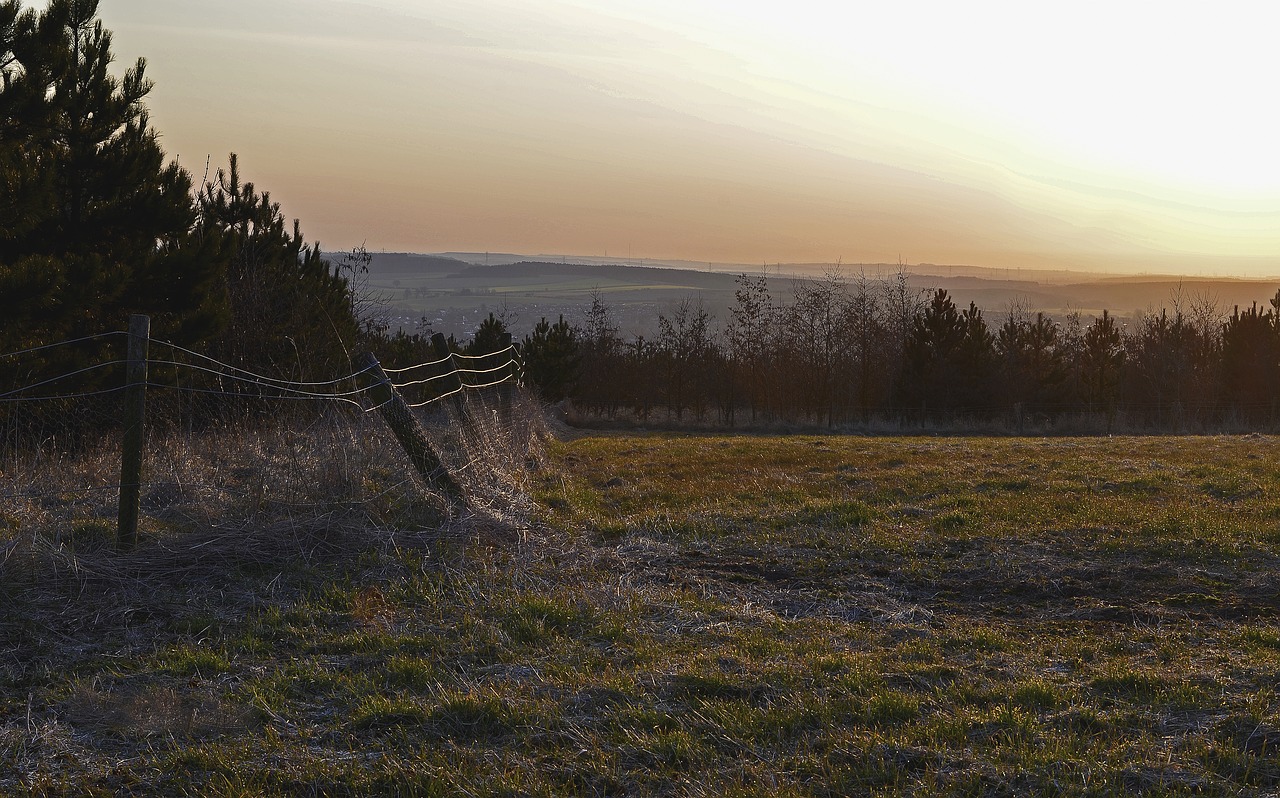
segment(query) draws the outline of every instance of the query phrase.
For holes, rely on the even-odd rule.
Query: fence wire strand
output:
[[[152,343],[169,347],[175,350],[201,359],[221,367],[231,372],[237,373],[261,382],[304,389],[328,385],[334,385],[347,381],[356,379],[369,372],[369,368],[362,369],[345,376],[328,380],[315,382],[294,381],[270,377],[231,365],[204,354],[177,345],[170,342],[150,339]],[[170,365],[187,365],[193,368],[202,368],[189,364],[170,363]],[[203,369],[212,373],[220,373],[215,370]],[[229,378],[234,375],[226,374]]]
[[[515,347],[512,345],[503,349],[488,353],[476,355],[458,354],[452,356],[463,360],[477,360],[495,356],[514,352]]]
[[[52,384],[101,369],[116,366],[127,365],[127,360],[114,360],[96,364],[12,390],[5,393],[0,393],[0,400],[4,400],[30,390]],[[60,396],[55,398],[73,398]]]
[[[509,376],[497,381],[479,385],[474,385],[464,384],[446,393],[425,401],[416,403],[406,403],[409,408],[420,408],[432,404],[441,400],[461,393],[468,390],[478,390],[498,386],[508,381],[512,378]]]
[[[434,381],[448,378],[460,374],[490,374],[510,368],[516,362],[512,359],[500,365],[489,369],[468,369],[460,368],[422,379],[405,382],[393,382],[392,384],[398,389],[420,386]],[[463,387],[487,387],[485,386],[467,386]]]
[[[96,391],[92,391],[69,394],[62,394],[47,396],[14,396],[0,395],[0,403],[16,403],[25,402],[30,403],[74,399],[81,399],[104,396],[122,392],[126,390],[125,385]],[[34,385],[29,388],[38,386]]]
[[[110,331],[82,337],[16,351],[0,354],[0,359],[6,359],[76,344],[123,336],[128,336],[125,331]]]
[[[182,369],[187,369],[216,376],[220,378],[247,384],[255,385],[307,398],[322,399],[339,399],[359,395],[368,390],[367,388],[359,388],[348,391],[328,393],[304,390],[299,388],[289,387],[283,384],[265,383],[258,379],[253,379],[223,372],[201,366],[173,361],[149,360],[149,365],[169,366]],[[310,383],[310,385],[330,384],[332,383]],[[292,383],[292,385],[302,385],[305,383]],[[228,392],[227,395],[234,395]],[[353,379],[349,377],[343,379]],[[357,372],[361,374],[366,372]]]
[[[361,409],[365,406],[358,401],[338,395],[308,394],[296,392],[292,395],[283,395],[269,396],[230,392],[223,390],[207,389],[161,383],[147,382],[148,389],[211,396],[218,396],[236,399],[299,401],[329,401],[349,404]],[[363,390],[354,393],[363,393]],[[121,388],[115,390],[125,390]]]
[[[389,375],[402,374],[422,368],[433,366],[438,366],[448,362],[454,357],[450,354],[438,359],[434,361],[429,361],[401,368],[393,368],[383,367],[383,372]]]

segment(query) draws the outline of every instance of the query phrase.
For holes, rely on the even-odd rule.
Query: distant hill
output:
[[[472,266],[461,274],[482,279],[496,279],[537,275],[544,277],[559,276],[580,279],[584,277],[633,284],[670,285],[674,282],[701,290],[733,290],[737,274],[705,272],[668,268],[611,264],[603,265],[569,264],[525,261],[516,263],[491,266]]]
[[[712,270],[681,268],[668,264],[626,265],[579,257],[550,260],[489,253],[490,264],[475,263],[476,253],[375,253],[369,277],[371,288],[381,296],[393,324],[409,329],[426,328],[467,338],[487,313],[504,313],[521,335],[542,316],[553,319],[562,314],[572,322],[582,322],[596,292],[605,299],[625,335],[653,334],[660,314],[670,314],[681,300],[695,298],[722,324],[729,316],[739,273],[762,274],[760,267],[733,270],[725,263]],[[1223,317],[1235,307],[1267,302],[1280,287],[1280,281],[1173,277],[1157,275],[1126,276],[957,266],[908,266],[910,283],[919,290],[947,289],[960,307],[975,302],[994,326],[1014,307],[1063,319],[1068,312],[1078,312],[1086,322],[1106,309],[1123,322],[1179,304],[1186,311],[1197,303],[1211,303]],[[769,267],[770,289],[776,301],[786,301],[798,280],[821,278],[831,271],[831,264],[782,264],[782,274]],[[887,279],[898,272],[898,264],[853,264],[840,269],[847,280],[861,275]]]
[[[469,268],[471,264],[462,260],[441,255],[434,255],[403,253],[371,253],[373,257],[372,269],[380,274],[440,274],[457,272]]]

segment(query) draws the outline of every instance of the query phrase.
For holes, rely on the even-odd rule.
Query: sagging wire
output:
[[[93,341],[119,336],[128,336],[126,331],[111,331],[53,343],[7,353],[0,354],[0,359],[15,357],[64,346]]]
[[[336,399],[358,395],[365,392],[368,388],[360,388],[349,391],[326,393],[298,389],[287,385],[322,385],[335,383],[340,381],[332,381],[321,383],[300,383],[274,384],[257,379],[253,379],[223,372],[201,366],[173,361],[149,360],[152,365],[170,366],[178,368],[185,368],[214,375],[221,378],[295,394],[308,398]],[[367,369],[349,377],[343,377],[344,381],[360,374],[366,373]]]
[[[122,360],[117,360],[97,364],[70,372],[4,393],[0,393],[0,400],[17,395],[29,390],[58,382],[62,380],[88,373],[99,369],[121,365],[125,365],[128,361]]]
[[[348,380],[352,380],[369,372],[372,367],[365,368],[343,377],[317,382],[294,381],[270,377],[263,375],[225,363],[214,358],[169,342],[151,339],[153,343],[169,347],[175,350],[197,357],[233,372],[247,376],[256,380],[271,383],[276,383],[282,386],[296,386],[300,388],[313,388],[326,385],[334,385]],[[203,369],[212,373],[220,373],[209,369]],[[174,363],[173,365],[191,365]],[[196,366],[189,366],[193,368],[203,368]],[[227,373],[228,378],[234,376]],[[151,361],[155,362],[168,362],[166,361]]]
[[[309,401],[321,400],[347,403],[363,410],[364,405],[343,395],[333,394],[312,394],[294,391],[294,395],[258,396],[246,394],[238,394],[227,391],[170,385],[166,384],[148,382],[147,387],[151,389],[176,391],[186,393],[221,396],[242,399]],[[367,389],[362,389],[350,395],[362,393]]]

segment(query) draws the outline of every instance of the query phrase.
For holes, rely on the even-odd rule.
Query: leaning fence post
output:
[[[132,315],[129,322],[125,388],[123,408],[124,431],[123,435],[119,500],[117,542],[121,548],[132,548],[136,545],[140,505],[141,474],[145,439],[145,416],[149,330],[149,315]]]
[[[368,374],[372,384],[369,389],[369,396],[418,471],[432,488],[438,489],[454,502],[462,502],[462,490],[431,447],[419,423],[382,368],[375,355],[371,353],[365,353],[357,359],[356,365],[359,370]]]
[[[445,337],[442,333],[435,333],[432,337],[432,341],[437,357],[448,359],[449,376],[443,379],[444,386],[444,393],[449,395],[449,402],[460,418],[465,418],[465,409],[464,382],[458,370],[458,362]]]

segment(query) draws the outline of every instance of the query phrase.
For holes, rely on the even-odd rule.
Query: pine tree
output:
[[[993,391],[995,349],[994,344],[995,340],[986,323],[981,310],[972,301],[969,307],[961,313],[962,340],[953,357],[952,375],[957,407],[969,411],[984,411],[989,408]]]
[[[1241,417],[1255,421],[1274,416],[1280,387],[1280,321],[1272,310],[1262,311],[1255,304],[1243,312],[1237,307],[1223,327],[1222,342],[1222,365],[1226,398]]]
[[[205,184],[198,197],[199,231],[206,241],[215,242],[226,263],[226,282],[230,298],[231,322],[218,341],[219,356],[241,366],[281,374],[320,378],[331,376],[346,368],[359,330],[348,279],[322,255],[319,245],[306,245],[297,219],[288,228],[278,203],[272,201],[269,192],[259,193],[252,182],[242,182],[237,155],[231,154],[228,169],[219,169],[214,179]]]
[[[1125,358],[1125,352],[1121,332],[1109,312],[1105,310],[1084,333],[1080,367],[1084,396],[1091,406],[1103,412],[1107,421],[1107,431],[1111,431],[1115,417],[1121,373]]]
[[[561,315],[555,324],[550,324],[544,316],[529,335],[524,339],[521,349],[524,360],[526,379],[534,385],[543,399],[550,402],[556,402],[573,395],[576,385],[577,373],[581,357],[579,349],[577,331]]]
[[[227,318],[217,248],[195,236],[190,176],[174,163],[167,163],[142,101],[151,89],[141,58],[118,79],[111,74],[111,35],[96,18],[97,0],[52,0],[44,11],[22,10],[17,0],[0,3],[0,320],[0,347],[7,348],[122,328],[129,312],[149,312],[155,334],[189,344],[212,335]]]
[[[481,355],[493,353],[500,351],[504,348],[504,342],[507,331],[505,323],[491,312],[481,323],[478,327],[471,343],[466,352],[472,355]]]
[[[1028,319],[1018,308],[1011,310],[1008,318],[996,334],[996,346],[1004,380],[1004,393],[1006,400],[1019,418],[1026,412],[1050,413],[1059,409],[1061,389],[1066,379],[1066,366],[1061,348],[1058,326],[1041,312],[1036,313],[1034,320]]]
[[[952,410],[957,406],[956,377],[954,373],[957,356],[965,339],[966,324],[947,291],[938,288],[927,306],[915,316],[908,335],[904,351],[904,369],[901,396],[904,402],[928,410]]]
[[[1184,423],[1191,399],[1206,394],[1201,386],[1212,381],[1210,375],[1218,370],[1217,343],[1177,310],[1171,315],[1163,309],[1160,314],[1148,314],[1139,321],[1137,331],[1127,341],[1128,381],[1127,398],[1143,410],[1148,419],[1163,427],[1177,429]]]

